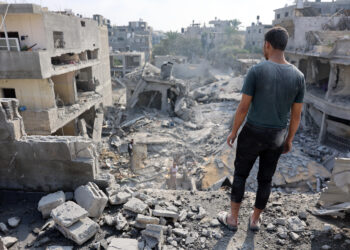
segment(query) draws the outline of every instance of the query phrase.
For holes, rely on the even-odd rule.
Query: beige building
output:
[[[347,25],[350,20],[347,13],[350,8],[350,4],[344,5],[343,2],[338,1],[333,3],[315,3],[315,6],[298,6],[301,8],[288,7],[276,10],[276,18],[273,24],[283,26],[288,30],[290,37],[286,51],[287,60],[294,64],[304,73],[307,87],[307,92],[305,98],[304,121],[310,121],[319,128],[319,141],[326,141],[350,150],[350,38],[350,31]],[[340,6],[344,8],[336,13],[330,10]],[[282,11],[288,13],[282,17],[278,14]]]
[[[245,47],[251,51],[257,51],[262,52],[263,45],[264,45],[265,38],[265,34],[268,30],[272,28],[272,25],[262,24],[259,19],[260,19],[258,15],[257,20],[256,24],[253,21],[252,25],[246,28],[245,37]]]
[[[15,98],[19,100],[20,111],[24,121],[24,125],[28,134],[47,135],[53,134],[60,135],[81,135],[99,140],[103,118],[102,106],[112,105],[108,36],[107,26],[101,26],[94,20],[77,16],[70,12],[52,12],[40,6],[33,4],[0,4],[0,20],[4,20],[4,25],[0,29],[0,98]]]

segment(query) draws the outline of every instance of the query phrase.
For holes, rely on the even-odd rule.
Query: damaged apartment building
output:
[[[30,135],[64,135],[74,136],[79,135],[92,138],[97,141],[100,139],[103,119],[103,106],[108,106],[112,104],[109,54],[108,37],[108,31],[106,25],[99,25],[97,21],[87,18],[83,18],[70,12],[52,12],[38,5],[32,4],[0,4],[0,13],[3,26],[0,30],[0,98],[18,98],[20,114],[23,118],[26,133]]]
[[[140,19],[139,21],[132,21],[126,26],[112,26],[109,38],[109,45],[114,52],[126,52],[130,51],[135,52],[145,52],[145,60],[148,61],[152,58],[152,28],[144,21]]]
[[[323,2],[319,1],[313,2],[308,2],[298,1],[296,5],[290,6],[280,9],[275,10],[275,19],[273,24],[282,26],[286,28],[290,36],[286,51],[287,59],[294,64],[304,73],[307,86],[307,91],[305,102],[304,118],[317,126],[319,130],[319,142],[328,142],[346,149],[350,149],[350,31],[350,3],[346,1]]]
[[[250,26],[246,28],[245,37],[245,47],[251,51],[256,52],[261,52],[264,44],[264,36],[267,31],[272,28],[272,25],[264,24],[260,21],[260,16],[257,16],[257,23],[253,22]]]

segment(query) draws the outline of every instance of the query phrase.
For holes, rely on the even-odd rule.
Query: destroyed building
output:
[[[350,84],[349,80],[350,74],[350,61],[349,57],[350,43],[350,20],[349,15],[350,3],[346,4],[341,1],[329,3],[317,2],[316,3],[306,2],[303,8],[296,8],[293,6],[284,8],[284,11],[290,11],[282,17],[278,14],[283,10],[280,9],[276,10],[276,18],[273,23],[286,28],[290,36],[286,51],[286,56],[289,61],[297,66],[304,74],[307,86],[307,93],[305,99],[304,120],[310,117],[312,122],[319,128],[319,142],[327,141],[347,149],[350,149]]]
[[[245,47],[251,51],[260,51],[261,53],[264,43],[264,36],[267,31],[271,28],[272,28],[272,25],[264,24],[260,22],[260,18],[261,17],[257,16],[257,21],[255,24],[253,21],[252,25],[246,28],[245,37]]]
[[[65,12],[55,13],[34,4],[0,4],[0,13],[4,19],[0,34],[0,97],[7,98],[15,98],[19,100],[19,108],[27,133],[31,135],[84,135],[99,140],[103,119],[103,113],[102,106],[111,105],[112,101],[107,27],[98,25],[97,21],[87,18],[83,18]]]
[[[170,62],[174,64],[186,64],[187,62],[187,57],[183,56],[165,55],[159,55],[154,57],[154,63],[156,67],[161,68],[161,66],[165,63]]]
[[[111,72],[112,77],[123,77],[137,68],[143,66],[145,63],[145,53],[143,52],[132,52],[128,51],[130,52],[120,52],[112,53],[110,54]]]
[[[146,61],[149,61],[152,55],[152,28],[144,21],[140,19],[139,21],[135,21],[129,22],[128,26],[112,26],[111,33],[109,39],[109,45],[113,51],[118,51],[122,52],[131,51],[144,52]]]
[[[162,65],[161,69],[158,68],[148,63],[144,66],[126,75],[123,80],[127,88],[126,92],[127,106],[128,108],[132,108],[135,106],[155,108],[165,112],[175,109],[175,105],[178,97],[185,94],[186,90],[185,84],[181,80],[172,78],[172,64],[170,62]]]

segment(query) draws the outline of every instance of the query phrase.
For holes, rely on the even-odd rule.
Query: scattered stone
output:
[[[127,192],[119,192],[109,197],[109,200],[110,204],[115,205],[119,205],[124,204],[133,196],[129,193]]]
[[[144,214],[146,210],[148,207],[149,206],[142,201],[137,198],[132,198],[125,204],[124,204],[123,208],[130,211],[135,213],[138,214]]]
[[[285,240],[281,239],[278,239],[277,242],[277,244],[282,245],[286,244],[285,243]]]
[[[331,249],[331,246],[327,245],[324,245],[320,248],[323,250],[327,250]]]
[[[2,237],[0,235],[0,250],[7,250],[7,247],[6,247],[4,242],[3,241]]]
[[[192,244],[195,242],[195,238],[190,236],[187,236],[185,244],[187,245]]]
[[[295,216],[288,218],[287,223],[288,221],[288,227],[291,231],[298,232],[304,231],[306,226],[305,222],[299,219],[299,217]]]
[[[219,226],[220,224],[220,222],[216,219],[212,219],[210,222],[210,226],[215,227]]]
[[[10,227],[14,228],[18,226],[21,220],[19,217],[13,217],[8,219],[8,223]]]
[[[40,240],[35,242],[34,244],[34,248],[37,248],[41,246],[50,242],[50,238],[49,237],[45,237],[41,239]]]
[[[287,232],[284,228],[280,227],[277,228],[278,237],[282,239],[287,239],[288,237]]]
[[[187,217],[187,211],[186,210],[182,210],[179,215],[178,221],[179,220],[181,222],[185,220]]]
[[[266,228],[267,231],[274,231],[275,230],[275,226],[271,223],[269,223]]]
[[[146,226],[146,230],[143,230],[142,233],[143,236],[147,236],[152,237],[156,239],[157,239],[157,241],[162,243],[163,241],[163,226],[159,225],[149,224]]]
[[[277,225],[285,226],[286,224],[286,219],[284,218],[277,218],[275,222],[276,226]]]
[[[75,199],[78,204],[89,212],[89,217],[95,217],[97,218],[101,216],[104,209],[108,201],[108,200],[107,196],[103,193],[95,183],[91,182],[90,181],[87,185],[78,187],[75,191],[74,194]]]
[[[63,227],[69,227],[80,220],[86,217],[87,217],[88,213],[86,210],[75,203],[71,201],[68,201],[59,206],[52,210],[51,215],[51,216],[56,223]]]
[[[178,236],[185,237],[188,235],[188,231],[184,229],[176,228],[174,230],[173,228],[173,233]]]
[[[136,221],[140,223],[147,224],[159,224],[159,218],[152,217],[150,216],[146,216],[139,214],[138,214],[136,218]]]
[[[16,237],[12,237],[8,236],[7,237],[3,237],[2,240],[4,244],[7,248],[9,248],[14,245],[14,244],[18,242],[18,239]]]
[[[103,219],[104,219],[105,223],[109,226],[114,226],[116,223],[115,218],[113,216],[109,215],[105,215]]]
[[[41,198],[38,205],[38,209],[42,214],[43,218],[47,218],[49,217],[52,210],[65,202],[65,195],[63,191],[57,191],[59,192],[49,194]]]
[[[126,226],[128,224],[126,218],[120,213],[119,212],[115,218],[116,226],[117,231],[118,230],[123,230]]]
[[[293,232],[290,232],[289,234],[291,238],[293,241],[297,241],[300,237],[299,235]]]
[[[198,209],[198,215],[196,217],[197,220],[201,220],[202,219],[206,216],[206,212],[204,208],[200,206]]]
[[[138,241],[134,239],[119,238],[115,238],[111,240],[111,242],[108,247],[107,250],[138,250]]]
[[[302,211],[303,212],[299,212],[298,217],[302,220],[307,220],[307,213]]]
[[[58,224],[56,224],[57,229],[67,238],[75,242],[76,244],[81,245],[87,241],[94,236],[97,232],[99,228],[99,225],[88,217],[82,219],[71,226],[67,228],[63,227]]]
[[[7,224],[5,224],[1,222],[0,225],[0,231],[4,233],[5,234],[7,234],[9,231],[6,225]]]

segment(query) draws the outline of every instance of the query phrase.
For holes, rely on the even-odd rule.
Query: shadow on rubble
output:
[[[241,241],[239,240],[235,239],[241,235],[235,233],[237,233],[238,232],[233,232],[225,228],[224,233],[225,233],[223,236],[216,244],[213,248],[215,250],[223,250],[236,249],[232,247],[237,247],[237,249],[247,250],[253,250],[255,245],[255,233],[249,230],[247,230],[245,239],[243,243],[244,244],[236,243]]]

